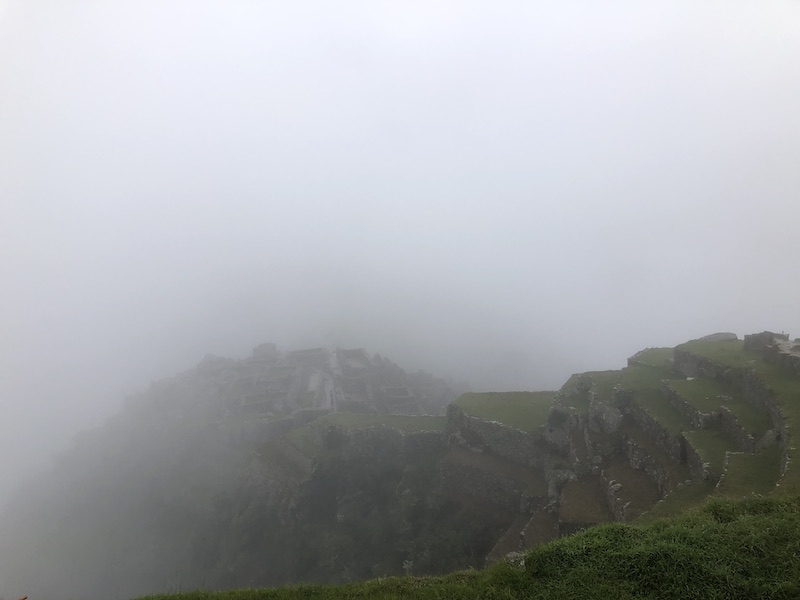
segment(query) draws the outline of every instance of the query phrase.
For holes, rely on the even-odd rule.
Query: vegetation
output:
[[[709,358],[721,364],[734,367],[745,367],[750,366],[756,361],[760,361],[761,357],[757,353],[745,351],[743,340],[736,340],[712,342],[697,340],[693,340],[680,345],[676,348]]]
[[[728,466],[724,477],[720,482],[715,491],[715,495],[731,498],[740,498],[755,494],[766,494],[774,490],[780,474],[780,446],[774,445],[755,454],[734,453],[728,454]]]
[[[614,387],[620,382],[621,375],[621,371],[604,371],[602,372],[594,372],[590,374],[593,384],[594,390],[598,398],[598,399],[611,402]]]
[[[555,392],[463,394],[455,403],[467,414],[534,434],[505,435],[502,429],[458,418],[335,412],[307,423],[314,413],[292,412],[279,419],[266,391],[243,407],[239,388],[227,390],[222,411],[206,380],[194,374],[148,398],[153,408],[119,420],[81,443],[62,463],[54,484],[30,489],[0,526],[0,539],[21,530],[40,529],[15,563],[0,555],[5,574],[26,570],[26,581],[48,581],[31,596],[50,596],[69,577],[70,595],[95,600],[111,595],[131,597],[163,589],[268,587],[306,581],[301,587],[180,595],[187,600],[206,598],[345,598],[788,597],[798,594],[797,527],[799,501],[791,494],[800,481],[794,462],[781,477],[781,465],[797,451],[779,428],[771,433],[773,415],[760,403],[776,404],[791,424],[800,418],[800,378],[744,350],[741,342],[692,342],[683,346],[720,364],[692,380],[680,379],[671,349],[655,348],[638,353],[623,370],[577,374]],[[724,404],[758,443],[754,455],[740,452],[742,443],[724,432],[728,421],[712,418],[696,423],[685,406],[668,395],[665,380],[690,405],[712,414]],[[478,572],[458,570],[479,567],[517,548],[618,518],[620,511],[637,526],[598,527],[530,551],[525,558]],[[695,451],[712,472],[707,481],[698,481]],[[41,568],[42,556],[61,570]],[[433,432],[412,438],[400,435]]]
[[[459,397],[455,404],[461,408],[466,414],[502,423],[524,431],[532,432],[545,424],[556,392],[544,391],[540,392],[475,393],[466,393]]]
[[[151,596],[148,600],[240,600],[351,599],[380,600],[394,598],[427,599],[524,599],[583,598],[587,599],[636,598],[693,599],[697,598],[754,599],[797,598],[800,591],[800,498],[753,498],[737,502],[717,499],[679,517],[655,522],[648,526],[602,525],[530,550],[517,564],[504,562],[481,571],[463,571],[440,577],[390,577],[341,586],[303,586],[222,592],[193,592],[171,595]]]
[[[633,359],[643,364],[661,368],[670,366],[673,360],[674,352],[673,348],[648,348],[636,354]]]
[[[710,429],[700,429],[702,430],[690,431],[684,433],[687,440],[695,449],[703,461],[709,464],[713,473],[718,477],[722,474],[726,451],[736,451],[736,446],[735,441],[722,431]]]
[[[709,498],[714,491],[715,484],[711,482],[697,483],[687,479],[687,483],[680,483],[673,491],[651,509],[635,521],[640,524],[648,524],[665,517],[673,517],[683,514],[690,509],[699,506]]]
[[[333,425],[349,430],[372,426],[385,426],[395,428],[404,433],[411,433],[425,431],[445,431],[446,417],[442,416],[414,415],[388,415],[336,412],[324,416],[306,425],[290,431],[285,437],[286,441],[308,457],[315,458],[319,456],[322,451],[322,441],[324,432],[327,427]]]
[[[738,422],[749,432],[756,437],[763,436],[766,431],[771,428],[772,422],[768,412],[757,407],[743,399],[740,392],[731,389],[716,380],[708,378],[695,378],[693,379],[672,380],[668,383],[683,399],[703,413],[719,412],[722,405],[726,406],[735,415]]]
[[[446,426],[446,417],[442,416],[414,415],[390,415],[368,414],[337,412],[322,417],[318,422],[323,425],[337,425],[347,429],[354,429],[367,426],[375,426],[382,425],[395,428],[405,433],[411,433],[423,431],[444,431]]]
[[[725,366],[751,369],[771,392],[792,432],[800,421],[800,402],[798,402],[800,385],[800,378],[775,365],[767,363],[758,353],[744,350],[743,341],[705,342],[695,340],[681,345],[676,348],[706,357]],[[782,491],[786,493],[800,493],[800,468],[791,465],[797,465],[800,460],[800,453],[794,443],[789,443],[787,453],[790,465],[780,483]]]

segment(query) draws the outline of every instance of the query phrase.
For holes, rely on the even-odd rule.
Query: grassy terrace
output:
[[[675,488],[663,501],[654,505],[652,509],[644,514],[636,520],[636,523],[645,524],[651,523],[659,519],[666,517],[673,517],[682,514],[686,511],[701,504],[707,500],[714,490],[714,483],[708,482],[696,483],[685,484]]]
[[[388,415],[335,412],[327,415],[315,422],[324,425],[337,425],[346,429],[353,429],[370,426],[383,425],[398,429],[404,433],[413,433],[423,431],[444,431],[446,426],[446,417],[442,416],[414,415]]]
[[[794,431],[800,422],[800,378],[764,361],[759,354],[744,350],[742,340],[724,342],[705,342],[693,341],[681,345],[676,348],[700,355],[727,366],[751,368],[772,391],[776,401],[789,425],[790,431]],[[781,492],[797,493],[800,489],[800,456],[794,440],[789,440],[787,453],[791,464],[781,482]]]
[[[522,600],[582,598],[587,600],[604,599],[661,598],[675,600],[703,598],[716,599],[787,599],[800,596],[800,502],[795,497],[782,499],[753,498],[737,502],[717,499],[690,513],[647,526],[614,524],[595,527],[535,548],[525,554],[524,567],[502,562],[481,571],[462,571],[439,577],[388,577],[340,586],[305,585],[271,589],[245,589],[218,593],[202,591],[148,597],[153,600],[384,600],[400,598],[412,600]]]
[[[656,367],[663,368],[671,365],[674,356],[674,352],[673,348],[649,348],[638,353],[631,358],[645,364]]]
[[[686,431],[685,435],[690,444],[694,447],[703,461],[709,463],[712,471],[719,477],[722,473],[726,451],[736,451],[736,446],[735,441],[731,439],[728,435],[721,431],[709,429],[704,430]]]
[[[744,342],[741,340],[736,340],[720,342],[706,342],[695,340],[677,346],[676,349],[682,350],[694,353],[711,359],[718,363],[734,367],[745,367],[752,366],[753,361],[761,361],[760,355],[756,353],[745,351],[743,346]]]
[[[704,413],[718,412],[722,403],[733,412],[741,426],[756,438],[763,436],[766,431],[772,427],[772,421],[768,412],[744,400],[739,392],[728,388],[716,380],[705,378],[697,378],[690,380],[670,380],[670,386],[684,398],[688,403]],[[720,395],[728,396],[723,400],[718,399]]]
[[[318,456],[321,450],[322,429],[330,425],[336,425],[348,430],[357,429],[363,427],[382,425],[398,429],[404,433],[411,433],[423,431],[444,431],[446,426],[446,417],[442,416],[406,415],[388,415],[336,412],[324,416],[314,421],[287,433],[284,437],[285,441],[310,458],[314,458]]]
[[[538,392],[474,393],[463,394],[455,402],[466,414],[491,421],[496,421],[524,431],[533,432],[545,424],[548,415],[556,392],[548,391]]]
[[[766,494],[774,490],[779,474],[780,448],[776,445],[754,454],[737,453],[729,455],[728,467],[725,476],[715,491],[715,495],[736,499],[748,496],[752,494]]]
[[[575,374],[571,376],[561,389],[561,392],[568,393],[576,388],[579,378],[583,377],[587,377],[591,380],[594,390],[600,399],[607,402],[611,401],[614,386],[619,383],[621,371],[617,370],[611,370],[607,371],[598,371]],[[586,411],[589,407],[589,395],[587,391],[586,393],[574,395],[564,401],[565,405],[578,409],[580,411]]]
[[[622,387],[634,393],[634,399],[649,415],[670,432],[677,435],[691,428],[690,422],[665,399],[661,390],[661,380],[666,378],[671,374],[663,369],[639,366],[623,368],[620,383]]]

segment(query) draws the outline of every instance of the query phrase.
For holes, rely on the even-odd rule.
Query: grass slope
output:
[[[461,408],[466,414],[505,424],[524,431],[533,432],[545,423],[556,393],[551,391],[536,392],[477,393],[466,393],[459,397],[455,404]]]
[[[800,598],[800,498],[753,498],[738,502],[716,499],[698,509],[673,519],[666,519],[647,526],[613,524],[596,527],[533,549],[525,556],[524,567],[503,562],[481,571],[463,571],[440,577],[410,577],[378,579],[341,586],[297,586],[274,589],[240,590],[219,593],[193,592],[171,595],[151,596],[148,600],[255,600],[342,599],[385,600],[397,598],[428,600],[463,599],[628,599],[632,598],[675,599],[779,599]]]
[[[289,432],[284,437],[285,441],[310,458],[317,458],[322,453],[322,434],[327,427],[333,425],[349,430],[373,426],[385,426],[395,428],[406,434],[425,431],[444,432],[446,425],[446,417],[442,416],[416,415],[391,415],[336,412],[324,416]]]

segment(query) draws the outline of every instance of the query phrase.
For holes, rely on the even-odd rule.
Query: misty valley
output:
[[[670,348],[649,348],[634,354],[623,369],[575,374],[557,391],[488,393],[468,392],[425,372],[408,373],[386,357],[359,349],[281,351],[273,344],[261,344],[243,361],[207,355],[195,368],[152,384],[147,391],[128,398],[122,411],[99,428],[80,434],[49,471],[39,475],[11,498],[0,521],[0,578],[6,591],[37,597],[125,598],[152,593],[275,586],[293,583],[341,583],[403,575],[435,575],[512,560],[547,542],[605,523],[646,523],[682,513],[710,498],[728,499],[796,491],[800,480],[792,424],[800,420],[800,343],[766,331],[739,339],[734,334],[714,334]]]

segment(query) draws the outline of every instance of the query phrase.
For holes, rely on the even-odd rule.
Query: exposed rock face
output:
[[[590,401],[589,417],[591,421],[601,432],[609,434],[617,431],[622,422],[623,416],[621,411],[616,407],[607,402],[603,402],[593,395]]]

